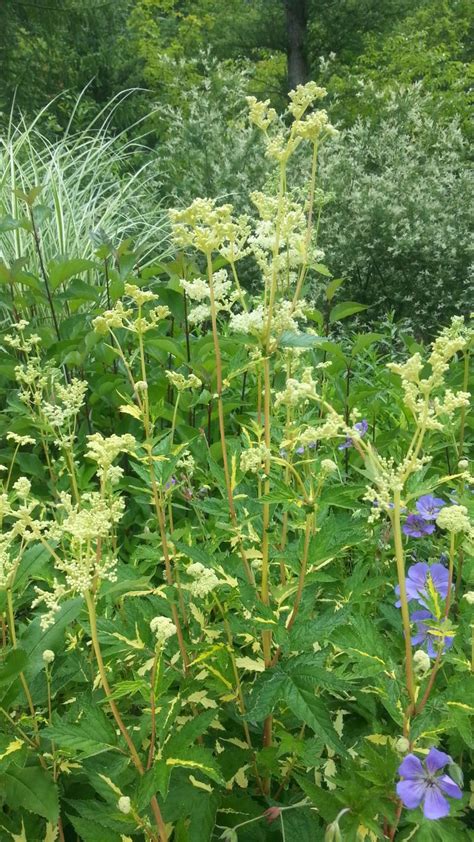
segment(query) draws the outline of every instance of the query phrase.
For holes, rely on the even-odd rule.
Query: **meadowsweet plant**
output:
[[[337,335],[343,321],[361,309],[357,302],[334,301],[342,285],[326,265],[318,238],[320,214],[318,167],[320,149],[337,135],[321,103],[326,91],[311,82],[290,92],[288,112],[280,116],[267,103],[248,98],[250,121],[261,134],[272,175],[265,190],[252,192],[247,216],[212,198],[199,198],[169,214],[176,259],[137,271],[134,255],[117,270],[106,296],[92,307],[81,367],[61,359],[47,332],[25,318],[2,334],[9,398],[1,418],[0,605],[2,624],[0,763],[2,767],[0,827],[5,838],[178,842],[259,842],[265,840],[469,839],[468,793],[472,771],[472,478],[469,468],[469,361],[473,332],[468,322],[456,317],[429,346],[413,345],[393,358],[383,333]],[[308,158],[306,191],[293,189],[291,161],[297,150]],[[320,311],[311,295],[316,284],[325,307]]]

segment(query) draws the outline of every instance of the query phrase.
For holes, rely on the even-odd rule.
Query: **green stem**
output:
[[[23,672],[20,672],[19,676],[31,715],[37,742],[39,745],[39,732],[35,709],[29,687]],[[10,635],[13,648],[17,649],[17,641],[15,627],[15,622],[13,604],[12,592],[11,588],[7,588],[7,608],[9,623]]]
[[[394,506],[392,520],[395,553],[399,586],[402,617],[405,639],[405,647],[406,661],[405,665],[406,675],[406,686],[412,707],[415,703],[415,687],[413,667],[410,622],[406,587],[405,564],[400,517],[401,515],[401,509],[400,490],[394,491]]]
[[[467,412],[466,411],[466,406],[461,406],[460,423],[459,446],[459,458],[463,457],[462,456],[464,446],[465,426]],[[467,392],[469,383],[469,374],[470,354],[470,350],[464,350],[464,361],[463,380],[462,391]]]
[[[213,271],[211,255],[208,251],[206,256],[210,298],[211,319],[214,349],[216,376],[218,411],[219,426],[225,483],[230,515],[233,527],[237,532],[238,526],[228,462],[226,440],[224,411],[222,395],[223,389],[222,363],[217,325],[217,316],[213,282]],[[254,578],[241,541],[238,543],[246,577],[249,583],[254,584]]]
[[[171,431],[170,436],[171,436],[170,441],[170,449],[173,445],[174,437],[176,428],[177,416],[180,399],[181,394],[178,390],[177,394],[173,412],[172,421]]]
[[[311,173],[310,183],[308,217],[305,245],[305,260],[301,267],[293,300],[293,308],[297,304],[306,275],[308,263],[308,254],[311,241],[312,225],[312,219],[316,181],[318,154],[318,145],[314,142],[313,151]],[[318,221],[318,228],[319,224],[320,212],[319,210]]]
[[[84,594],[88,611],[92,644],[97,663],[102,686],[117,725],[128,747],[131,759],[140,776],[143,776],[145,771],[141,760],[134,744],[123,721],[115,701],[112,697],[112,692],[108,681],[98,636],[97,627],[97,619],[94,599],[88,590]],[[160,842],[168,842],[168,836],[162,815],[155,795],[150,802],[159,834],[159,838]]]

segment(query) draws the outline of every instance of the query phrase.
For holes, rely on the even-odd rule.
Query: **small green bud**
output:
[[[402,754],[408,752],[410,748],[410,744],[407,738],[405,737],[400,737],[396,742],[395,747],[398,752]]]
[[[431,666],[431,662],[430,658],[428,654],[422,650],[417,650],[413,656],[413,662],[415,673],[418,675],[423,675],[429,670]]]
[[[343,842],[343,840],[337,819],[335,821],[328,825],[325,833],[324,842]]]
[[[43,663],[47,666],[48,666],[54,662],[55,658],[55,653],[51,650],[47,649],[43,651],[42,657]]]
[[[238,842],[238,836],[236,831],[232,828],[226,828],[220,838],[222,840],[224,840],[224,842]]]
[[[463,788],[464,778],[462,770],[456,763],[449,764],[448,771],[450,776],[461,789]]]

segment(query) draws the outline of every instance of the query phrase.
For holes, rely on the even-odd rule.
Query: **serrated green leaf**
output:
[[[211,750],[201,746],[192,746],[180,751],[179,756],[168,756],[165,758],[157,760],[155,764],[155,784],[164,797],[168,790],[170,776],[173,769],[178,768],[185,768],[191,770],[193,774],[199,773],[218,784],[223,785],[225,783],[219,766]]]
[[[53,724],[43,729],[42,735],[54,742],[57,747],[76,753],[83,757],[90,757],[105,751],[115,750],[117,742],[114,728],[99,707],[90,707],[85,710],[77,722],[70,722],[62,720],[58,717],[53,720]]]
[[[59,804],[57,787],[49,773],[40,767],[28,767],[20,768],[10,765],[8,769],[2,773],[3,783],[5,788],[7,804],[14,809],[23,808],[52,822],[56,822],[59,814]]]
[[[320,274],[327,277],[332,277],[332,274],[327,267],[323,264],[320,263],[310,264],[309,268],[313,269]]]
[[[185,723],[181,729],[175,732],[171,738],[166,743],[164,747],[163,754],[164,759],[178,755],[194,743],[196,739],[206,732],[212,721],[216,719],[216,711],[212,709],[202,713]]]
[[[212,793],[202,792],[198,801],[195,807],[191,812],[188,833],[189,842],[211,842],[216,821],[216,816],[220,801],[220,794]]]
[[[68,814],[68,818],[82,842],[121,842],[122,836],[119,832],[114,831],[97,822],[92,819],[88,819]]]

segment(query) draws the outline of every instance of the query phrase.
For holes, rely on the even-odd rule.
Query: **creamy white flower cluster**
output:
[[[240,456],[240,467],[243,472],[255,473],[256,474],[262,470],[266,461],[270,456],[270,451],[262,442],[261,444],[245,449]]]
[[[23,319],[22,319],[17,322],[12,324],[11,327],[16,331],[16,335],[12,334],[8,334],[4,336],[4,342],[12,348],[12,349],[20,351],[28,355],[34,348],[37,353],[38,349],[37,346],[40,344],[41,340],[37,334],[31,334],[27,337],[24,332],[30,323]]]
[[[297,148],[302,140],[308,140],[314,144],[318,143],[328,137],[337,135],[337,130],[330,124],[326,110],[316,111],[309,114],[305,117],[306,112],[313,106],[316,101],[325,97],[327,93],[326,89],[318,86],[315,82],[311,81],[304,85],[299,85],[289,92],[290,103],[288,107],[288,112],[293,118],[293,122],[289,130],[285,129],[284,124],[277,120],[277,114],[269,105],[269,100],[262,102],[257,101],[254,97],[247,97],[250,121],[256,125],[264,134],[265,138],[267,155],[281,163],[287,161]],[[276,127],[270,134],[268,130],[272,124]]]
[[[6,436],[7,440],[11,441],[20,446],[25,446],[29,444],[35,445],[36,442],[34,438],[28,435],[21,435],[11,431]]]
[[[331,408],[326,414],[323,422],[317,427],[312,426],[307,428],[298,435],[298,444],[303,447],[308,447],[316,442],[335,438],[339,438],[343,434],[347,434],[347,426],[343,417],[336,412]]]
[[[436,519],[436,522],[439,527],[455,534],[465,533],[474,538],[474,528],[469,518],[467,507],[461,505],[443,506]]]
[[[249,109],[249,118],[251,122],[263,131],[266,131],[271,123],[277,119],[277,113],[274,108],[270,108],[270,100],[259,101],[253,96],[248,96],[246,98]]]
[[[410,474],[421,470],[431,461],[432,457],[428,455],[413,459],[412,455],[407,455],[398,466],[393,458],[384,458],[379,455],[375,455],[370,444],[368,444],[368,459],[369,469],[374,476],[375,486],[368,486],[363,499],[372,503],[373,507],[368,519],[370,524],[379,519],[382,513],[390,513],[393,509],[393,499],[395,491],[402,492],[406,478]]]
[[[307,110],[316,100],[325,98],[327,94],[327,90],[323,87],[318,86],[316,82],[311,81],[303,85],[297,85],[296,89],[290,90],[289,95],[290,102],[288,109],[296,120],[300,120],[303,115]]]
[[[0,542],[5,549],[9,546],[14,544],[16,538],[21,537],[23,545],[32,540],[37,540],[47,529],[48,525],[47,521],[35,518],[34,514],[40,503],[31,496],[31,485],[27,478],[21,477],[14,485],[13,489],[17,500],[10,502],[8,494],[4,492],[0,494],[0,520],[7,520],[12,525],[7,528],[3,522],[3,531]]]
[[[155,616],[150,622],[150,629],[156,640],[157,645],[161,647],[165,644],[166,640],[173,636],[177,633],[177,628],[171,619],[165,616]]]
[[[15,374],[19,387],[19,398],[28,408],[33,417],[44,427],[48,427],[53,430],[57,438],[55,443],[60,446],[74,443],[76,419],[84,403],[88,383],[77,378],[73,378],[69,383],[63,383],[63,372],[44,361],[38,355],[15,367]],[[15,443],[35,443],[29,435],[17,438]],[[16,434],[10,434],[11,438]]]
[[[240,235],[239,225],[232,217],[233,208],[232,204],[217,205],[214,199],[199,198],[194,200],[190,206],[182,210],[171,210],[170,215],[172,226],[173,237],[176,244],[181,247],[191,246],[204,253],[209,254],[220,249],[223,245],[233,241]]]
[[[333,460],[329,459],[323,459],[321,462],[321,469],[326,473],[333,473],[337,471],[338,470],[338,466],[337,465]]]
[[[192,475],[195,469],[196,465],[194,457],[192,456],[190,452],[186,450],[181,456],[177,462],[176,467],[186,472],[188,475]]]
[[[303,299],[295,305],[289,300],[280,300],[274,306],[270,325],[268,325],[269,311],[263,304],[259,304],[252,310],[231,315],[229,324],[232,331],[257,337],[261,341],[265,339],[268,327],[270,337],[275,341],[285,332],[300,333],[300,323],[306,320],[305,311],[307,304]]]
[[[210,297],[211,293],[210,287],[208,281],[203,278],[197,278],[192,281],[180,280],[180,284],[190,299],[199,303],[190,310],[188,316],[190,322],[194,324],[201,324],[211,317]],[[236,290],[232,290],[232,283],[225,268],[214,272],[212,279],[212,288],[216,313],[225,312],[230,313],[232,306],[237,299],[239,294]]]
[[[124,296],[131,300],[131,306],[125,306],[123,300],[119,299],[112,309],[104,311],[102,315],[94,319],[92,323],[95,331],[103,336],[112,330],[122,328],[134,333],[144,333],[156,327],[159,322],[169,317],[170,313],[168,306],[160,305],[147,309],[145,316],[142,309],[145,304],[150,304],[157,300],[157,296],[152,291],[143,289],[133,284],[125,284],[124,291]]]
[[[275,400],[275,407],[284,406],[294,407],[307,404],[311,400],[317,398],[316,383],[313,379],[313,369],[310,367],[305,367],[299,379],[293,378],[287,378],[285,390],[276,393]]]
[[[431,399],[431,394],[435,389],[444,387],[444,376],[449,366],[449,362],[456,353],[466,348],[472,338],[473,332],[466,326],[462,317],[455,317],[448,328],[443,331],[432,344],[432,349],[428,361],[431,371],[429,377],[421,378],[424,365],[421,355],[417,352],[404,363],[390,363],[386,366],[401,377],[404,394],[404,403],[410,409],[418,423],[428,430],[442,430],[446,419],[451,417],[457,409],[469,405],[470,394],[463,391],[454,392],[445,388],[441,397],[435,396]]]
[[[0,537],[0,589],[6,589],[9,585],[16,566],[15,558],[10,553],[11,538],[9,533]]]
[[[192,373],[186,377],[181,373],[174,371],[167,370],[165,374],[168,380],[174,388],[176,388],[178,392],[182,392],[188,389],[198,388],[202,385],[202,381],[197,376]]]
[[[316,247],[308,237],[307,218],[303,205],[287,196],[277,196],[256,191],[251,194],[252,201],[258,211],[259,217],[256,223],[254,232],[247,240],[265,279],[275,272],[284,274],[292,283],[296,280],[296,269],[304,263],[321,261],[324,257],[324,252]],[[275,253],[275,246],[278,241],[278,251]]]
[[[88,386],[87,382],[73,377],[69,384],[62,384],[59,382],[54,383],[54,396],[56,399],[55,403],[48,401],[43,401],[41,408],[44,417],[52,428],[62,428],[69,425],[71,421],[74,421],[84,403],[85,396]]]
[[[97,538],[106,538],[113,530],[114,525],[120,521],[125,507],[123,498],[106,499],[98,492],[83,493],[80,504],[74,504],[70,494],[62,492],[57,507],[61,519],[52,527],[57,538],[68,537],[74,542],[80,545],[96,541]]]
[[[0,521],[2,525],[2,531],[0,535],[0,590],[10,586],[21,557],[21,550],[32,540],[36,540],[47,530],[47,522],[35,519],[35,511],[39,506],[38,501],[31,497],[31,483],[27,478],[21,477],[14,483],[11,495],[4,491],[0,493]],[[20,538],[21,545],[17,542]]]
[[[31,483],[29,479],[25,477],[19,477],[13,485],[13,489],[20,499],[25,499],[29,496],[31,489]]]
[[[105,438],[100,432],[87,436],[88,444],[88,449],[85,455],[97,463],[98,467],[97,472],[97,476],[105,482],[108,481],[113,485],[117,484],[123,475],[123,469],[112,464],[121,452],[132,452],[136,446],[136,439],[130,434],[124,434],[119,436],[114,434]]]
[[[79,504],[73,504],[70,494],[62,492],[57,507],[59,519],[48,526],[48,537],[59,544],[59,548],[55,556],[55,570],[62,575],[63,579],[54,578],[52,590],[48,591],[36,587],[37,598],[32,602],[32,607],[42,603],[48,608],[41,620],[42,629],[53,625],[55,616],[60,611],[60,603],[65,597],[83,593],[90,589],[95,580],[116,581],[116,572],[117,558],[107,553],[106,539],[112,535],[115,525],[122,517],[125,505],[122,498],[106,499],[96,492],[84,493]],[[102,542],[102,552],[97,555],[97,542],[100,538]]]
[[[39,411],[45,394],[49,394],[49,390],[50,384],[58,377],[59,372],[50,365],[46,364],[38,357],[34,357],[15,367],[15,377],[19,386],[19,396],[23,403],[29,407],[31,411]]]
[[[221,582],[211,568],[206,568],[201,562],[194,562],[187,567],[186,571],[188,575],[192,577],[193,581],[187,586],[191,594],[195,597],[205,597],[215,589]]]

